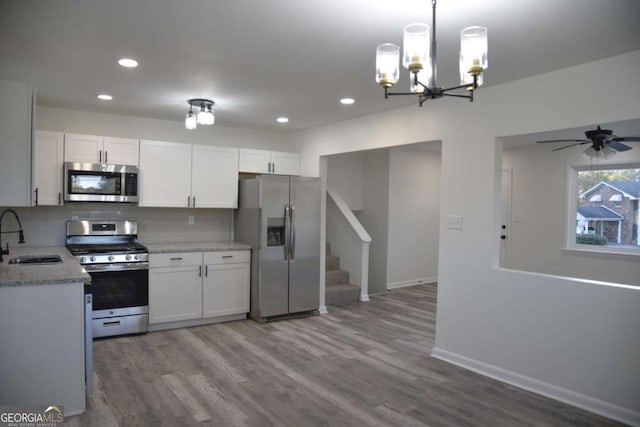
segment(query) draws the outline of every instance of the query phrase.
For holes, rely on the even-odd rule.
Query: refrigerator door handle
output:
[[[291,223],[290,222],[290,209],[288,204],[285,204],[285,210],[284,214],[285,224],[285,233],[284,256],[284,260],[287,261],[289,260],[289,248]]]
[[[290,220],[290,229],[291,233],[290,246],[290,254],[289,256],[290,260],[294,260],[295,253],[296,239],[295,215],[295,205],[291,205],[290,212],[291,219]]]

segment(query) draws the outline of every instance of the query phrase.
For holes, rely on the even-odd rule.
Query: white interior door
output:
[[[511,222],[511,203],[512,181],[512,170],[510,168],[502,170],[501,209],[500,230],[500,267],[504,268],[508,268],[508,250],[509,230]]]

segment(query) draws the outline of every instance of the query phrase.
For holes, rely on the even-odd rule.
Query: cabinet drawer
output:
[[[242,263],[246,263],[250,262],[250,250],[243,250],[241,251],[230,251],[208,252],[203,253],[204,264],[227,264]]]
[[[171,253],[149,254],[149,264],[150,268],[159,267],[168,267],[191,266],[197,266],[202,265],[202,252],[186,252],[184,253]]]

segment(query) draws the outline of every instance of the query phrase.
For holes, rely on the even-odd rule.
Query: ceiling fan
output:
[[[569,142],[573,143],[551,150],[556,151],[579,145],[590,144],[592,145],[584,151],[584,154],[592,158],[597,158],[601,157],[606,159],[612,156],[617,152],[624,152],[633,148],[621,142],[640,142],[640,136],[635,136],[621,137],[614,135],[611,130],[603,129],[599,126],[594,130],[589,130],[585,132],[586,139],[562,139],[538,141],[536,143]]]

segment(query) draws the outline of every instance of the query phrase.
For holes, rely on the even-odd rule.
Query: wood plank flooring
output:
[[[263,324],[248,320],[95,341],[94,349],[95,362],[94,391],[85,414],[67,418],[67,425],[76,426],[415,426],[612,426],[619,424],[581,410],[487,378],[430,357],[435,335],[436,285],[426,284],[373,296],[370,302],[330,308],[327,315]]]

